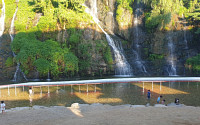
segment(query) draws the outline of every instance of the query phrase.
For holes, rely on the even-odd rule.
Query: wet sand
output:
[[[74,103],[71,107],[58,106],[50,107],[35,106],[31,108],[27,107],[23,108],[16,108],[7,110],[5,114],[0,114],[0,125],[200,125],[200,107],[184,106],[164,106],[160,105],[154,106],[149,106],[147,107],[139,105],[124,105],[114,106],[98,104],[86,105],[88,104],[78,104]]]

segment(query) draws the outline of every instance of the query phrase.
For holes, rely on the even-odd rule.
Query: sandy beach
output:
[[[146,107],[142,105],[124,105],[114,106],[98,104],[94,104],[90,105],[86,104],[80,104],[74,103],[71,107],[57,106],[51,107],[35,106],[31,108],[27,107],[21,108],[16,108],[7,110],[5,114],[0,114],[0,125],[71,125],[129,125],[200,125],[200,107],[184,106],[164,106],[160,105],[154,106],[150,106]]]

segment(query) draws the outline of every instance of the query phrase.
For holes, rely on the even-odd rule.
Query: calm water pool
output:
[[[162,95],[164,100],[166,100],[166,104],[173,102],[175,98],[179,98],[181,103],[191,106],[200,106],[200,90],[199,88],[200,82],[161,82],[163,83],[157,82],[133,82],[131,83],[113,83],[95,84],[73,85],[66,84],[64,85],[57,85],[45,86],[47,85],[40,86],[16,86],[1,88],[0,91],[0,100],[4,100],[8,108],[21,107],[25,107],[30,106],[30,101],[32,101],[32,105],[51,106],[69,106],[73,103],[77,102],[83,104],[100,103],[104,104],[117,105],[125,104],[140,105],[145,105],[147,102],[146,94],[147,96],[147,90],[151,90],[152,96],[150,100],[150,104],[152,105],[156,104],[156,100],[159,95]],[[31,97],[28,91],[30,87],[31,87],[34,93]]]

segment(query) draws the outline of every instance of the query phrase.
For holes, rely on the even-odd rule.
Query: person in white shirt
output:
[[[32,88],[29,88],[29,96],[32,96],[33,93]]]
[[[1,107],[2,115],[5,111],[5,106],[6,106],[4,102],[5,101],[1,101]]]

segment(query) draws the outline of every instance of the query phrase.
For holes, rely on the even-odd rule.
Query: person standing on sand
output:
[[[4,102],[5,101],[1,101],[1,107],[2,115],[5,111],[5,106],[6,106]]]

